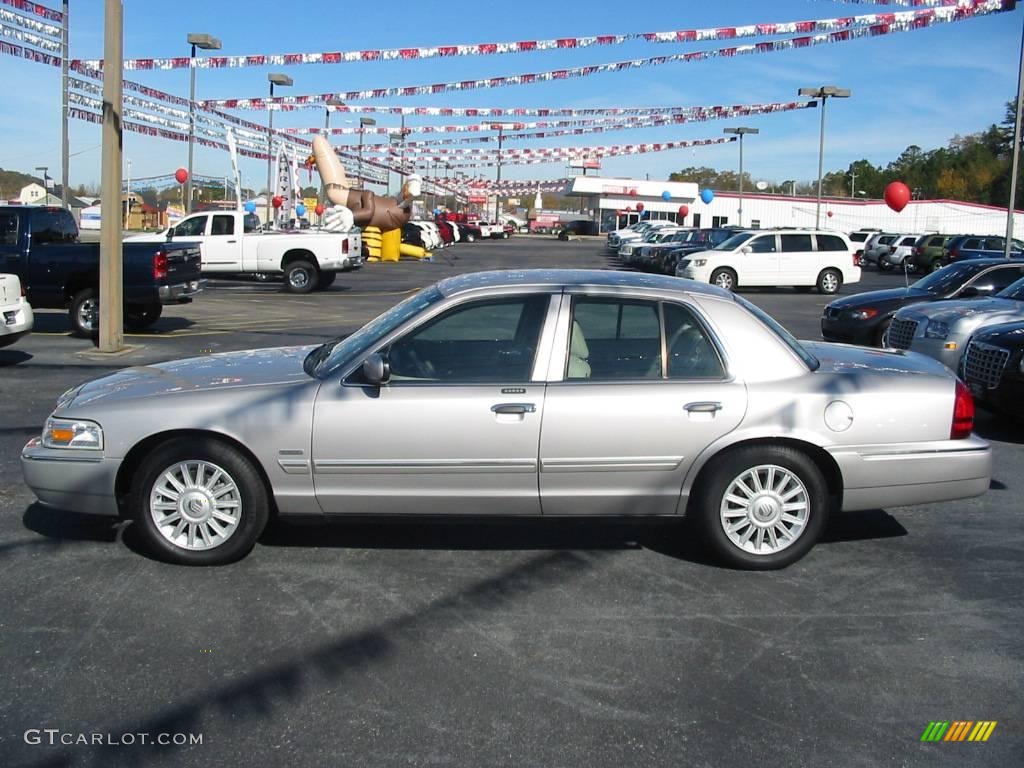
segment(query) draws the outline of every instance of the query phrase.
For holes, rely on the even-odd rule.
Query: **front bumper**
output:
[[[992,466],[991,446],[984,440],[973,435],[967,439],[893,445],[843,446],[828,449],[840,469],[844,486],[842,509],[846,511],[873,509],[971,498],[985,493],[990,485]]]
[[[158,288],[158,297],[161,304],[187,303],[191,301],[191,297],[201,293],[208,281],[200,279],[169,285],[163,285]]]
[[[74,512],[107,515],[118,515],[115,493],[115,480],[122,460],[104,457],[99,451],[80,451],[44,448],[39,438],[34,438],[22,449],[21,462],[25,482],[41,502],[47,505]]]
[[[879,322],[865,321],[858,321],[850,319],[821,317],[821,334],[825,341],[855,344],[866,346],[873,346],[878,332]],[[885,319],[883,315],[879,320]]]
[[[946,339],[934,339],[916,335],[910,346],[911,351],[918,352],[937,360],[955,372],[958,368],[959,361],[964,351],[967,340],[951,333]],[[927,320],[919,325],[919,333],[922,326],[926,326]],[[950,348],[946,345],[955,345]]]

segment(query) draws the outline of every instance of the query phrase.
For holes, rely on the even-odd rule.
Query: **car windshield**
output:
[[[336,342],[331,342],[313,350],[307,360],[312,362],[312,375],[320,379],[324,379],[333,374],[359,356],[365,353],[379,339],[406,322],[414,316],[442,299],[443,295],[435,286],[424,290],[406,299],[372,320],[350,336]]]
[[[926,291],[933,294],[942,295],[952,292],[979,271],[979,266],[967,263],[951,264],[918,280],[909,287],[913,289]]]
[[[750,232],[743,232],[734,235],[725,240],[715,247],[714,250],[733,250],[739,247],[748,240],[753,237],[754,233]]]
[[[1004,289],[996,295],[997,297],[1011,299],[1019,301],[1024,301],[1024,278],[1021,278]]]
[[[820,362],[802,346],[796,338],[772,317],[752,303],[738,295],[734,295],[734,299],[753,314],[773,332],[813,371],[820,367]]]

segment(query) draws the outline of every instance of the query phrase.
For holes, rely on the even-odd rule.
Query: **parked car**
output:
[[[680,260],[677,275],[713,284],[731,291],[738,287],[771,286],[817,287],[820,293],[828,295],[838,292],[842,285],[859,282],[861,270],[854,262],[852,246],[843,235],[830,232],[782,229],[769,231],[748,231],[735,234],[713,249],[691,253]]]
[[[202,272],[207,275],[223,275],[274,274],[283,275],[285,290],[294,293],[305,293],[329,287],[334,281],[338,272],[354,268],[362,263],[362,247],[360,229],[343,234],[325,231],[259,232],[258,216],[242,211],[221,211],[192,214],[163,232],[125,237],[125,243],[163,243],[169,238],[200,244],[202,249]]]
[[[852,343],[870,346],[882,346],[885,334],[897,310],[909,305],[951,299],[976,299],[992,296],[1024,276],[1024,260],[978,259],[945,267],[922,278],[908,287],[865,292],[837,299],[826,306],[821,317],[821,335],[828,341]]]
[[[26,298],[19,279],[17,275],[0,273],[0,347],[5,347],[14,343],[32,330],[34,321],[33,309]]]
[[[968,339],[984,326],[1024,320],[1024,277],[991,297],[980,300],[951,300],[907,307],[897,312],[886,334],[886,345],[899,349],[909,349],[937,359],[952,370],[956,371]]]
[[[693,229],[679,227],[681,228],[666,228],[661,230],[653,242],[646,243],[639,248],[634,259],[634,266],[643,271],[661,272],[661,256],[669,251],[685,244],[689,239]],[[661,232],[668,233],[661,236]]]
[[[903,269],[904,263],[912,254],[915,245],[922,235],[914,234],[910,235],[900,235],[889,247],[889,252],[880,255],[877,263],[880,270],[889,271],[895,268]],[[908,267],[912,266],[911,262],[907,262]]]
[[[459,274],[410,297],[344,339],[321,345],[233,352],[125,369],[75,387],[62,394],[41,432],[22,451],[24,479],[42,503],[73,511],[123,515],[134,520],[140,541],[163,560],[206,566],[236,560],[251,551],[273,508],[280,515],[480,515],[541,516],[691,516],[716,555],[733,566],[752,569],[780,568],[801,558],[821,536],[829,513],[973,497],[989,489],[992,458],[989,444],[972,435],[973,405],[969,390],[942,366],[923,356],[797,341],[761,310],[729,292],[668,277],[607,271],[520,270]]]
[[[921,236],[915,244],[911,258],[916,271],[926,273],[941,269],[944,265],[942,260],[944,249],[952,238],[957,237],[956,235],[929,234]]]
[[[583,219],[566,222],[560,229],[557,234],[558,239],[564,241],[568,240],[572,236],[594,236],[598,234],[598,226],[597,222]]]
[[[942,258],[943,265],[969,259],[1005,256],[1006,238],[999,236],[989,236],[961,235],[950,240],[945,246]],[[1015,239],[1012,243],[1010,256],[1015,257],[1024,256],[1024,244]]]
[[[632,267],[637,265],[640,250],[647,245],[660,243],[682,228],[674,227],[666,227],[649,229],[641,239],[635,239],[625,240],[620,247],[617,255],[623,265]]]
[[[864,245],[861,260],[862,264],[871,264],[877,266],[880,258],[882,254],[887,253],[889,248],[900,236],[898,233],[878,233],[869,237]]]
[[[972,336],[962,357],[960,375],[978,401],[990,408],[1024,421],[1024,320],[1012,323],[1000,324],[984,327]]]
[[[644,220],[624,229],[616,230],[608,234],[607,239],[607,246],[613,253],[617,253],[622,244],[628,241],[642,239],[644,235],[653,229],[657,229],[670,226],[678,226],[674,222],[666,220]]]
[[[670,249],[663,255],[660,270],[663,274],[682,276],[679,271],[679,263],[688,255],[695,252],[714,248],[741,230],[732,227],[716,228],[690,230],[687,239],[676,247]]]
[[[881,232],[881,230],[872,228],[866,229],[862,229],[849,233],[848,237],[854,249],[854,256],[857,260],[859,266],[863,266],[863,259],[864,247],[868,239],[873,235]]]
[[[510,227],[512,232],[524,233],[529,231],[528,222],[521,217],[505,213],[503,213],[500,218],[503,225]]]
[[[64,208],[39,206],[0,206],[0,271],[17,275],[33,308],[68,308],[72,328],[79,334],[91,335],[98,332],[100,243],[80,243],[78,228],[70,212]],[[171,242],[149,243],[125,242],[122,246],[124,322],[128,330],[141,330],[150,326],[161,317],[163,305],[189,302],[202,290],[200,249],[197,244]]]

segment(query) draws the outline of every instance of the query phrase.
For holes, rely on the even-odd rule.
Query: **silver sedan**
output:
[[[447,279],[393,307],[349,337],[317,347],[279,348],[220,354],[124,370],[69,390],[21,456],[26,481],[43,503],[77,511],[123,515],[133,520],[147,546],[163,560],[199,565],[226,563],[248,554],[270,515],[691,516],[711,549],[732,566],[754,569],[780,568],[802,557],[819,538],[830,512],[966,498],[986,492],[992,467],[989,444],[972,435],[973,406],[969,393],[946,368],[921,355],[797,341],[761,310],[727,291],[676,278],[607,271],[541,270],[475,273]]]

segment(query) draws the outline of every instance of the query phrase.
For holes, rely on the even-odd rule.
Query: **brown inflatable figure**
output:
[[[328,198],[333,204],[347,207],[352,211],[354,223],[359,227],[376,226],[383,232],[399,229],[410,220],[413,200],[421,194],[422,181],[418,175],[409,175],[402,187],[400,198],[378,197],[372,191],[351,189],[341,162],[328,141],[321,135],[313,139],[313,160],[324,184]]]

